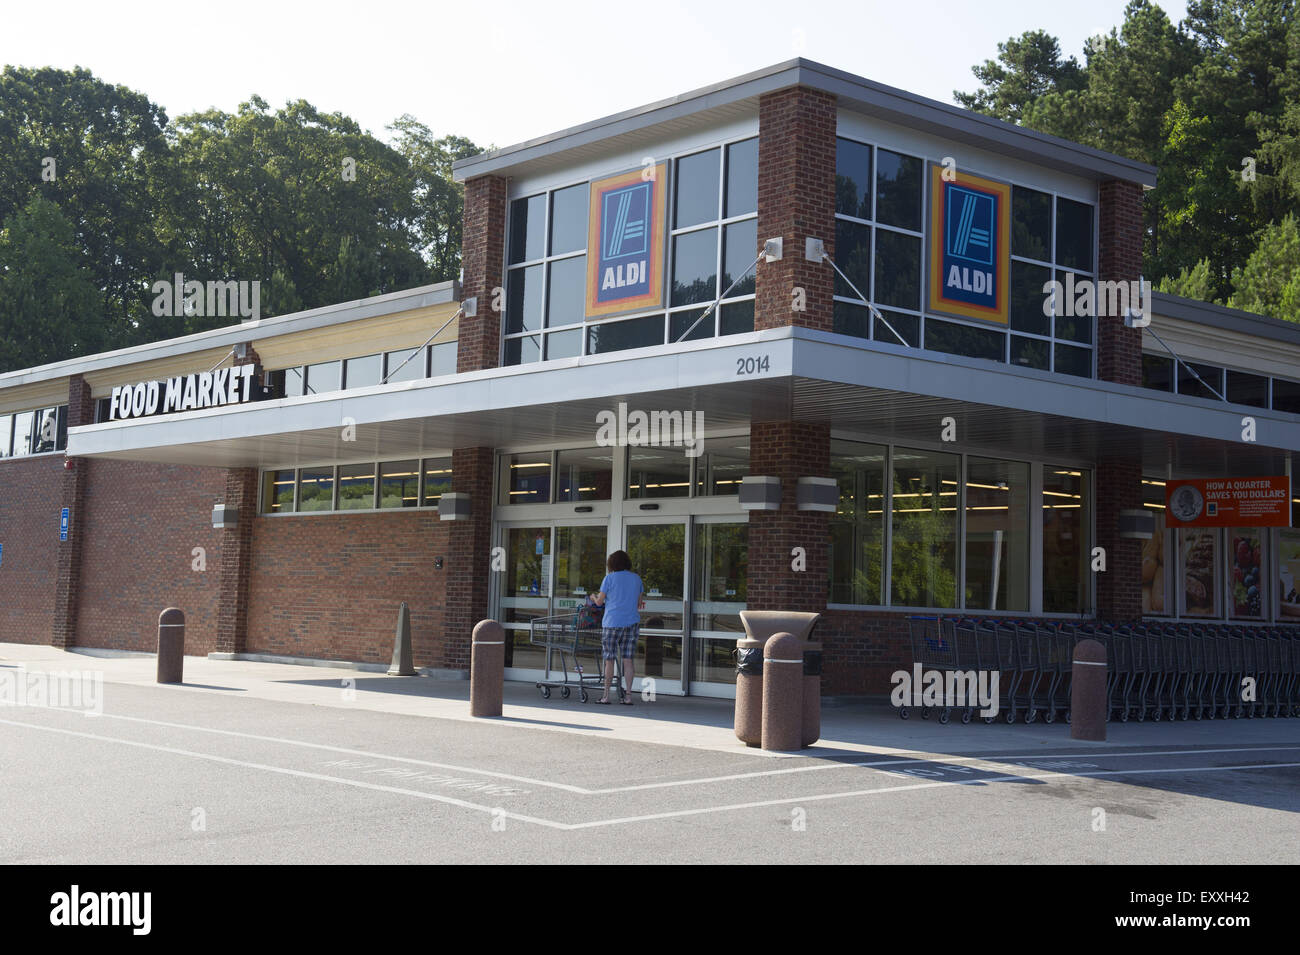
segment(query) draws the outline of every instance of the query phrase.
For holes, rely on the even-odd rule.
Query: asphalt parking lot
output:
[[[102,716],[40,706],[0,707],[0,749],[7,825],[0,827],[0,863],[642,862],[939,863],[1295,863],[1300,792],[1300,719],[1112,725],[1107,743],[1071,743],[1066,725],[1013,726],[902,721],[881,706],[827,709],[823,741],[800,756],[775,756],[747,749],[731,736],[729,703],[662,698],[629,708],[540,699],[531,686],[509,685],[503,719],[470,720],[466,683],[306,667],[187,658],[185,686],[152,685],[152,658],[100,658],[0,644],[0,667],[31,672],[78,667],[103,673]]]

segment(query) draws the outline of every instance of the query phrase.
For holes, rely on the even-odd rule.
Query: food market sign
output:
[[[1290,527],[1290,479],[1284,475],[1247,478],[1172,480],[1166,483],[1166,526],[1171,527]]]
[[[114,387],[111,395],[108,420],[118,420],[247,402],[253,399],[255,390],[253,386],[254,364],[240,366]]]

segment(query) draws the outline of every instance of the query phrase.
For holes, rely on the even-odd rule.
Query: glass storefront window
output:
[[[711,150],[684,157],[677,161],[676,192],[674,228],[682,228],[718,219],[720,172],[718,149]]]
[[[556,501],[606,501],[611,499],[613,464],[613,451],[604,449],[575,449],[559,451],[556,479]]]
[[[554,594],[556,598],[571,598],[574,608],[588,595],[597,591],[606,574],[607,546],[607,531],[604,525],[591,526],[560,526],[556,528],[556,549]],[[555,612],[563,612],[558,605]],[[562,609],[570,609],[566,604]]]
[[[305,369],[305,394],[320,394],[341,390],[342,363],[338,360],[308,365]]]
[[[555,191],[552,195],[550,254],[557,255],[586,249],[587,239],[589,186],[583,183]]]
[[[345,385],[347,389],[351,389],[378,385],[382,376],[382,355],[376,354],[372,355],[346,359],[345,365]]]
[[[423,379],[426,375],[424,354],[417,354],[418,349],[411,348],[386,352],[386,374],[388,383],[417,380]]]
[[[886,229],[877,229],[876,240],[875,283],[873,296],[875,303],[881,306],[915,309],[919,309],[921,298],[921,238],[894,232]]]
[[[303,367],[293,367],[284,370],[281,374],[283,375],[283,397],[299,397],[306,393],[305,388],[305,376]]]
[[[871,219],[872,150],[869,145],[841,138],[836,141],[836,213],[867,220]]]
[[[534,196],[513,200],[510,205],[509,264],[514,264],[538,259],[543,256],[546,204],[545,193]]]
[[[580,323],[584,320],[585,294],[586,256],[581,255],[554,261],[549,267],[547,319],[546,324],[548,328]]]
[[[371,509],[375,508],[375,464],[361,464],[341,465],[338,470],[338,510]]]
[[[1182,613],[1187,616],[1202,617],[1220,617],[1217,585],[1219,560],[1218,533],[1212,530],[1199,530],[1179,529],[1177,536],[1179,544],[1179,566],[1181,575],[1180,598]]]
[[[1056,214],[1056,246],[1055,255],[1056,263],[1065,267],[1091,273],[1093,269],[1093,206],[1058,196]]]
[[[952,454],[897,448],[893,455],[891,604],[897,606],[948,608],[957,607],[956,565],[959,456]]]
[[[295,471],[289,469],[266,472],[263,477],[262,513],[290,513],[294,511]]]
[[[423,506],[437,506],[440,501],[442,494],[451,492],[452,486],[452,458],[441,458],[425,459],[423,463]]]
[[[503,456],[502,465],[504,469],[502,477],[502,504],[536,503],[549,503],[551,486],[551,454],[547,452],[531,452]]]
[[[12,450],[12,437],[13,415],[0,415],[0,458],[5,458],[11,456]]]
[[[1155,517],[1155,528],[1152,538],[1142,541],[1142,610],[1144,615],[1168,615],[1173,611],[1167,599],[1169,567],[1167,544],[1168,533],[1165,522],[1165,481],[1145,477],[1142,481],[1143,506],[1153,512]]]
[[[299,473],[299,505],[298,510],[302,512],[329,511],[333,509],[334,471],[333,467],[302,468]]]
[[[1268,407],[1268,377],[1229,370],[1226,373],[1226,396],[1229,402],[1263,408]]]
[[[638,499],[688,496],[690,487],[690,460],[681,449],[646,447],[630,447],[628,451],[628,476],[627,499]]]
[[[730,144],[726,149],[726,190],[724,215],[728,218],[757,212],[758,146],[758,138],[753,138]]]
[[[12,456],[17,457],[32,454],[33,425],[36,412],[28,411],[14,414],[13,422]]]
[[[419,488],[419,468],[417,460],[386,462],[379,464],[379,508],[417,507],[420,503]]]
[[[1173,364],[1172,359],[1154,355],[1144,354],[1142,358],[1142,387],[1168,392],[1173,392]]]
[[[879,223],[916,231],[921,231],[923,164],[919,158],[904,155],[885,149],[877,149],[878,167],[876,173],[876,219]]]
[[[662,313],[642,318],[621,321],[607,322],[592,326],[588,330],[588,354],[602,354],[623,350],[664,344],[664,324]]]
[[[455,341],[430,346],[430,360],[431,364],[430,377],[437,377],[456,373],[458,343]],[[414,362],[419,363],[420,359],[416,358]]]
[[[883,578],[885,447],[834,440],[831,444],[831,474],[836,478],[839,490],[838,510],[830,523],[830,603],[878,605],[883,604]]]
[[[711,303],[718,295],[717,280],[718,231],[715,227],[675,236],[673,240],[673,261],[670,305],[674,306]]]
[[[1229,547],[1224,563],[1227,575],[1228,605],[1229,616],[1233,619],[1258,620],[1263,618],[1266,596],[1265,575],[1266,563],[1266,533],[1259,528],[1232,528],[1227,531]]]
[[[543,266],[537,265],[510,271],[507,281],[506,330],[508,334],[526,331],[536,331],[541,329],[543,321],[542,283]]]
[[[967,461],[965,516],[965,607],[971,609],[1029,611],[1029,464],[969,457]]]
[[[1090,521],[1090,500],[1088,496],[1087,476],[1083,471],[1064,466],[1044,464],[1042,511],[1043,529],[1042,576],[1042,593],[1043,611],[1047,613],[1082,613],[1087,609],[1088,540]]]
[[[747,581],[748,523],[711,523],[701,522],[696,524],[693,561],[693,628],[699,630],[743,633],[739,615],[747,600]],[[693,679],[713,679],[694,675]]]
[[[1012,253],[1017,256],[1044,261],[1051,261],[1051,224],[1052,198],[1049,194],[1019,186],[1012,186]]]
[[[744,437],[708,439],[704,441],[704,452],[697,458],[695,496],[732,495],[739,494],[741,480],[749,469],[749,436]]]
[[[1279,564],[1277,572],[1277,602],[1279,623],[1293,624],[1300,620],[1300,530],[1292,529],[1279,529]],[[1293,501],[1293,512],[1296,505]],[[1297,523],[1293,516],[1293,524]]]

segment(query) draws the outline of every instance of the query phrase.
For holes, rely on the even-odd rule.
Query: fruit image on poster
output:
[[[1300,530],[1281,530],[1279,534],[1279,602],[1280,616],[1295,618],[1300,618],[1300,542]]]
[[[1163,514],[1158,514],[1156,518],[1156,528],[1152,537],[1142,542],[1142,608],[1144,614],[1164,614],[1168,612],[1165,605],[1165,538]]]
[[[1233,528],[1230,535],[1229,566],[1229,591],[1231,595],[1231,616],[1235,618],[1262,618],[1263,573],[1262,562],[1262,540],[1258,530],[1246,528]]]
[[[1215,536],[1214,532],[1184,531],[1182,535],[1182,564],[1185,613],[1192,616],[1216,616],[1214,579],[1215,552]]]

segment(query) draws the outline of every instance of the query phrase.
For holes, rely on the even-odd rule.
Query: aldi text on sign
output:
[[[593,181],[590,188],[586,313],[587,317],[600,317],[663,306],[663,287],[668,164],[662,163]]]
[[[1166,527],[1243,527],[1254,528],[1290,526],[1290,479],[1283,475],[1245,478],[1171,480],[1166,483]]]
[[[984,319],[1002,324],[1007,324],[1009,304],[1010,186],[1000,182],[951,170],[934,164],[931,168],[931,232],[929,300],[931,309],[963,317]]]

